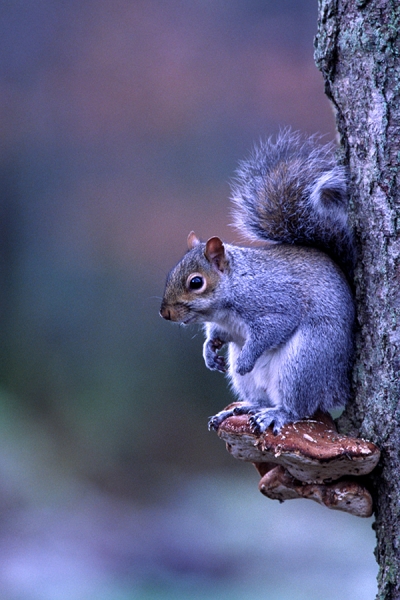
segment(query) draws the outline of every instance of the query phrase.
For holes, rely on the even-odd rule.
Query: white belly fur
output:
[[[283,402],[280,383],[282,370],[284,365],[290,356],[297,353],[301,340],[301,332],[296,332],[286,343],[276,349],[265,351],[257,361],[252,371],[242,376],[236,373],[236,363],[241,350],[241,346],[233,342],[229,343],[229,375],[233,389],[242,401],[257,400],[260,406],[281,407]]]

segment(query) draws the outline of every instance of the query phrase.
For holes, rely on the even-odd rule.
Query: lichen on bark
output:
[[[351,212],[356,234],[358,258],[355,280],[358,320],[354,374],[354,400],[346,410],[342,423],[378,445],[382,451],[381,467],[374,477],[377,543],[376,556],[380,566],[378,581],[378,600],[396,600],[400,598],[400,371],[400,92],[400,3],[396,0],[319,0],[319,18],[315,49],[316,63],[324,77],[326,92],[336,110],[337,126],[344,159],[349,168],[351,192]]]

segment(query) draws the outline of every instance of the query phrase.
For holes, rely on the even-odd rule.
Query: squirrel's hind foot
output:
[[[209,418],[208,425],[208,429],[217,431],[222,422],[229,417],[248,414],[249,416],[249,423],[255,435],[261,435],[269,426],[273,425],[273,430],[274,434],[278,434],[283,426],[298,419],[293,415],[281,408],[257,408],[250,404],[242,403],[238,403],[230,406]]]
[[[224,410],[209,418],[208,425],[208,429],[217,431],[222,422],[227,418],[232,416],[236,416],[246,414],[253,414],[254,409],[251,405],[242,403],[244,404],[236,404],[231,406]]]
[[[265,432],[268,427],[273,424],[273,430],[274,434],[278,434],[283,426],[288,423],[292,422],[296,419],[287,412],[282,409],[270,408],[265,408],[263,409],[259,409],[253,412],[249,418],[249,422],[255,434],[259,435],[264,432]]]

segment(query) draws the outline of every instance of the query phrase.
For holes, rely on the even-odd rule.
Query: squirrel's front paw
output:
[[[239,357],[236,364],[236,371],[238,374],[242,376],[252,371],[252,370],[254,366],[254,361],[245,356],[243,356],[243,352]]]
[[[236,365],[236,372],[240,375],[244,375],[251,372],[254,367],[259,354],[256,347],[254,343],[250,341],[246,342],[237,358]]]
[[[226,362],[224,355],[218,354],[218,350],[223,346],[223,342],[218,339],[211,339],[206,341],[204,345],[204,350],[203,354],[206,366],[211,370],[217,370],[224,373],[227,371]]]

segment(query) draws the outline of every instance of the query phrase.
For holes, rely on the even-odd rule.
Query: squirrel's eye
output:
[[[203,278],[199,276],[196,276],[192,278],[189,283],[189,287],[192,289],[197,290],[201,288],[203,284]]]
[[[201,292],[205,289],[206,285],[206,281],[205,279],[201,274],[197,273],[193,273],[188,277],[187,282],[187,287],[191,290],[195,292]]]

